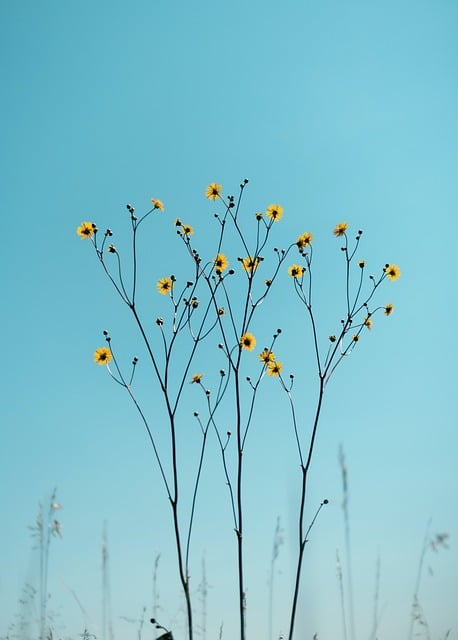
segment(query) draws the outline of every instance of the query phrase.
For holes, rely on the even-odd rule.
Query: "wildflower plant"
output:
[[[357,260],[362,231],[350,236],[348,222],[338,223],[333,231],[342,252],[345,277],[343,313],[336,331],[323,346],[318,333],[313,307],[313,232],[306,230],[282,250],[273,245],[273,237],[285,212],[281,204],[273,204],[247,218],[241,206],[248,180],[243,180],[237,196],[224,196],[222,184],[213,182],[206,188],[205,197],[222,211],[213,215],[216,231],[215,247],[196,248],[202,240],[192,226],[178,217],[173,224],[178,240],[189,260],[189,278],[184,281],[172,274],[157,273],[156,292],[151,290],[151,307],[159,306],[159,297],[164,296],[165,301],[154,323],[140,313],[137,303],[138,273],[138,235],[140,226],[148,219],[165,212],[163,201],[151,198],[152,208],[138,217],[133,206],[128,204],[132,249],[127,263],[112,241],[113,232],[108,228],[102,235],[93,222],[83,222],[77,229],[78,235],[91,243],[101,267],[122,301],[129,309],[142,339],[166,411],[171,455],[165,455],[159,445],[159,425],[146,414],[134,392],[134,380],[139,361],[135,356],[128,367],[119,359],[110,334],[104,330],[105,345],[95,349],[94,362],[105,366],[112,379],[128,393],[145,428],[170,506],[179,578],[186,605],[187,631],[189,640],[193,639],[194,632],[192,592],[190,585],[190,559],[192,551],[192,535],[201,480],[210,434],[214,437],[220,455],[222,472],[226,483],[236,545],[238,612],[241,640],[245,640],[247,607],[245,580],[244,461],[256,445],[247,437],[254,427],[259,390],[264,383],[279,384],[286,397],[299,468],[298,485],[296,566],[289,617],[288,639],[293,640],[305,548],[310,531],[327,500],[322,501],[307,527],[306,504],[309,476],[326,386],[339,364],[355,349],[380,312],[390,316],[394,305],[375,303],[376,295],[385,280],[395,281],[401,273],[396,265],[387,263],[377,275],[367,275],[366,261]],[[318,392],[312,425],[299,421],[294,394],[294,374],[284,375],[286,353],[278,359],[282,330],[272,328],[270,344],[259,347],[256,337],[256,322],[263,303],[280,279],[296,299],[308,320],[311,330],[311,349],[316,367]],[[205,411],[193,413],[200,435],[200,447],[191,482],[180,473],[180,449],[183,445],[180,408],[189,389],[200,394]],[[202,372],[196,364],[203,344],[215,345],[225,366]],[[221,415],[231,406],[230,429],[223,428]],[[234,254],[233,246],[238,246],[239,255]],[[192,486],[190,494],[181,489]],[[216,359],[208,361],[211,369]],[[246,368],[254,373],[245,376]]]

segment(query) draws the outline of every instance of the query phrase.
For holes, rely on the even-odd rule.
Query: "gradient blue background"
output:
[[[340,320],[341,256],[331,230],[341,219],[364,231],[362,253],[374,271],[388,261],[401,265],[402,279],[385,285],[380,301],[395,303],[394,316],[381,319],[330,384],[312,473],[310,516],[323,496],[331,501],[316,527],[306,555],[303,602],[297,624],[303,638],[342,638],[334,553],[344,551],[338,447],[342,442],[349,472],[354,595],[357,637],[370,636],[376,560],[381,555],[380,638],[406,638],[415,579],[425,527],[450,533],[451,549],[427,558],[434,575],[425,572],[420,595],[434,637],[458,638],[458,565],[456,369],[456,268],[458,8],[456,1],[251,1],[170,3],[165,0],[42,2],[4,0],[0,5],[2,106],[1,195],[3,221],[0,494],[1,505],[0,634],[4,637],[20,608],[18,601],[24,583],[38,580],[37,560],[27,525],[33,524],[38,503],[57,486],[65,535],[51,543],[49,588],[59,637],[75,636],[85,628],[102,637],[101,537],[105,520],[108,528],[114,637],[134,637],[138,620],[145,605],[150,612],[154,557],[161,552],[159,571],[161,618],[179,640],[183,629],[167,506],[143,431],[128,399],[91,360],[104,328],[109,328],[127,359],[140,346],[127,314],[109,288],[88,245],[75,236],[75,228],[83,219],[113,228],[121,238],[128,228],[125,202],[146,211],[151,196],[164,200],[167,212],[145,230],[144,291],[151,291],[151,318],[159,314],[165,301],[154,292],[154,280],[188,264],[171,222],[179,215],[196,228],[195,243],[202,248],[214,208],[204,198],[205,185],[216,180],[233,193],[243,177],[251,178],[245,206],[250,213],[278,201],[286,210],[278,232],[282,246],[307,229],[314,232],[320,322],[324,338]],[[268,575],[276,517],[280,516],[285,538],[277,563],[274,632],[286,632],[295,541],[294,512],[298,474],[292,447],[281,447],[285,398],[266,385],[257,423],[258,448],[247,461],[247,572],[248,630],[251,638],[267,637]],[[207,636],[216,637],[223,621],[225,639],[236,631],[233,555],[220,547],[235,548],[223,482],[218,486],[209,470],[202,498],[211,501],[214,518],[196,528],[193,585],[199,585],[201,558],[205,555],[209,582]],[[281,347],[283,364],[294,371],[312,355],[305,319],[294,299],[279,289],[259,334],[267,337],[287,313],[297,331],[283,334]]]

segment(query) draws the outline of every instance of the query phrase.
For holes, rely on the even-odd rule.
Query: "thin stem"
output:
[[[306,497],[307,481],[307,477],[311,462],[321,410],[324,391],[324,381],[322,376],[320,376],[320,382],[319,393],[312,434],[307,458],[305,466],[301,464],[302,475],[301,494],[299,512],[298,558],[297,562],[295,584],[293,596],[292,607],[289,632],[288,636],[289,640],[293,638],[295,620],[296,616],[302,565],[304,550],[307,541],[303,531],[304,523],[304,514]]]

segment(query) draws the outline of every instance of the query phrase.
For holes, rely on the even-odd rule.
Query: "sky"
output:
[[[419,595],[433,638],[458,638],[458,510],[456,383],[457,338],[450,323],[457,314],[454,228],[458,187],[456,172],[458,149],[458,5],[452,1],[296,0],[168,3],[164,0],[0,2],[2,102],[1,197],[4,222],[13,225],[2,241],[2,335],[0,469],[0,637],[13,636],[12,626],[21,616],[29,622],[30,636],[38,637],[34,605],[20,602],[26,584],[37,587],[40,571],[32,530],[40,501],[46,507],[55,488],[63,537],[53,536],[49,550],[49,605],[57,638],[75,638],[85,630],[104,639],[103,601],[110,603],[114,638],[136,637],[144,615],[143,638],[154,637],[148,621],[155,601],[162,624],[184,639],[183,602],[178,585],[169,507],[145,431],[126,393],[91,358],[107,328],[123,362],[139,354],[138,394],[151,418],[160,423],[164,409],[152,375],[142,364],[142,344],[131,318],[101,270],[91,246],[76,235],[75,228],[87,219],[114,231],[113,240],[127,256],[130,242],[127,203],[146,214],[152,197],[163,200],[166,211],[144,222],[139,241],[139,297],[144,318],[168,317],[167,299],[156,292],[156,279],[174,273],[185,282],[190,268],[189,256],[172,223],[178,217],[194,227],[193,243],[203,255],[214,256],[217,204],[205,199],[205,187],[216,180],[226,194],[237,194],[241,179],[249,179],[240,208],[247,222],[271,203],[281,203],[285,214],[272,230],[273,246],[287,247],[304,231],[313,231],[314,304],[321,343],[338,330],[344,304],[344,264],[333,226],[347,220],[351,240],[358,229],[364,231],[357,254],[375,274],[387,263],[400,265],[401,278],[381,285],[379,304],[393,303],[395,312],[387,319],[381,313],[327,386],[311,473],[306,516],[309,523],[322,499],[328,498],[307,543],[297,629],[300,638],[344,638],[335,552],[340,555],[349,618],[348,574],[351,567],[355,638],[370,638],[375,601],[379,610],[378,638],[406,638],[424,537],[447,532],[449,548],[426,552]],[[274,566],[273,632],[276,639],[287,631],[296,542],[296,510],[300,475],[286,399],[276,380],[264,379],[245,456],[247,628],[250,639],[268,638],[270,570],[276,523],[280,521],[282,542]],[[214,437],[210,439],[193,537],[191,575],[199,637],[230,637],[237,633],[235,540],[220,458]],[[283,330],[276,347],[286,372],[295,372],[295,399],[307,434],[317,391],[310,328],[285,269],[252,330],[262,347],[279,326]],[[203,405],[194,385],[188,386],[181,419],[183,479],[196,467],[198,429],[189,416]],[[342,446],[348,471],[351,556],[347,557],[338,450]],[[210,382],[221,366],[221,355],[210,342],[194,365]],[[107,541],[109,590],[103,589],[102,552],[104,529]],[[246,372],[259,371],[256,351],[243,359]],[[228,241],[227,251],[235,270],[241,249]],[[231,424],[231,408],[223,408],[220,425]],[[375,597],[379,561],[379,596]]]

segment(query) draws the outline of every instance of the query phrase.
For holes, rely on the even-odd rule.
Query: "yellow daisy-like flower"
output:
[[[333,231],[333,234],[337,237],[339,237],[344,236],[348,227],[348,223],[346,222],[341,222],[336,225]]]
[[[260,261],[258,256],[254,258],[250,256],[247,257],[242,259],[242,265],[245,271],[249,273],[254,273],[258,266]]]
[[[297,238],[296,243],[299,249],[303,249],[305,246],[310,245],[313,239],[313,234],[310,232],[305,232]]]
[[[162,213],[164,210],[164,206],[162,201],[157,199],[151,198],[151,202],[153,205],[154,209],[159,209]]]
[[[281,205],[277,204],[272,204],[267,207],[266,214],[268,217],[275,221],[279,221],[281,218],[283,214],[283,208]]]
[[[94,363],[101,365],[107,365],[112,359],[112,355],[110,349],[106,347],[102,347],[97,349],[94,353]]]
[[[197,383],[199,383],[203,377],[205,375],[202,373],[198,374],[193,375],[192,379],[190,380],[190,384]]]
[[[215,270],[217,274],[221,274],[224,270],[226,270],[229,264],[229,263],[225,255],[219,252],[214,260]]]
[[[262,353],[261,352],[258,356],[259,360],[264,362],[266,364],[275,361],[275,354],[271,351],[269,349],[265,348]]]
[[[192,235],[194,232],[193,227],[189,225],[183,224],[181,227],[183,234],[186,236]]]
[[[222,189],[222,185],[218,184],[215,182],[209,185],[206,190],[206,197],[209,199],[216,201],[220,195]]]
[[[370,330],[372,329],[373,321],[367,316],[364,321],[364,325]]]
[[[385,308],[384,314],[387,316],[391,315],[394,309],[394,305],[390,303],[386,305]]]
[[[77,233],[81,238],[86,239],[91,238],[94,234],[95,225],[93,223],[89,222],[82,222],[80,226],[77,229]]]
[[[165,295],[171,292],[173,288],[173,282],[171,278],[169,277],[165,277],[160,279],[159,279],[156,285],[158,290],[161,294]]]
[[[398,266],[393,264],[390,264],[386,266],[384,270],[386,275],[391,281],[395,281],[399,278],[401,274],[400,270]]]
[[[246,333],[241,337],[240,342],[240,346],[241,344],[242,348],[246,350],[251,351],[253,350],[256,344],[256,340],[252,333]]]
[[[269,376],[279,376],[281,372],[282,368],[282,363],[274,360],[268,363],[267,364],[267,372]]]
[[[293,264],[295,265],[291,265],[288,269],[288,272],[291,277],[296,278],[302,277],[305,271],[305,267],[299,265]]]

